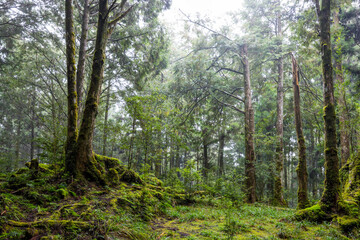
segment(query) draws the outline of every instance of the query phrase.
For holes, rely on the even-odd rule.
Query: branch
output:
[[[221,101],[217,98],[214,96],[212,96],[215,100],[223,105],[231,108],[236,111],[240,113],[245,114],[245,112],[234,106],[227,103]]]
[[[202,97],[201,99],[194,103],[194,104],[191,109],[186,116],[184,120],[185,121],[183,121],[179,124],[180,126],[184,124],[190,115],[194,110],[197,105],[208,96],[210,95],[209,92],[208,94]]]
[[[235,95],[233,95],[233,94],[220,89],[214,88],[216,87],[210,87],[212,88],[216,91],[219,91],[227,95],[228,96],[232,97],[244,103],[246,102],[241,98]],[[235,92],[237,89],[234,91]]]
[[[320,13],[321,13],[320,9],[319,0],[313,0],[315,4],[316,8],[316,11],[318,20],[319,22]]]
[[[232,40],[226,36],[220,33],[216,32],[216,31],[211,29],[206,26],[194,21],[190,19],[191,18],[184,13],[184,12],[179,9],[180,12],[187,18],[189,22],[193,23],[201,27],[206,29],[211,32],[228,40],[232,42],[234,41]]]
[[[223,67],[221,68],[217,71],[215,72],[218,73],[223,70],[229,71],[234,73],[243,75],[243,73],[229,68]]]
[[[133,8],[133,7],[138,4],[134,4],[128,8],[125,12],[121,13],[108,23],[109,29],[109,34],[111,34],[114,28],[114,27],[117,23],[119,21],[125,17]]]

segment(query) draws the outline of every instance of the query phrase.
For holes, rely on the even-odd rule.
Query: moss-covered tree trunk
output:
[[[336,212],[338,209],[338,202],[341,196],[340,193],[339,168],[339,161],[337,153],[336,121],[333,79],[332,56],[330,32],[330,0],[322,0],[321,3],[319,19],[320,21],[320,35],[322,59],[323,85],[324,91],[324,114],[325,136],[325,149],[324,153],[325,157],[325,178],[323,194],[320,201],[322,208],[327,212]]]
[[[276,168],[274,186],[274,190],[273,203],[276,205],[286,205],[283,194],[282,175],[283,168],[284,162],[284,156],[283,133],[283,121],[284,117],[283,113],[284,97],[283,83],[284,79],[283,66],[282,47],[281,49],[282,43],[281,39],[282,37],[282,27],[281,14],[279,10],[277,13],[277,17],[276,21],[277,25],[276,34],[279,39],[278,44],[278,53],[280,56],[277,61],[278,75],[277,98],[277,109],[276,132],[277,137],[276,154],[276,159],[275,164]],[[278,1],[277,4],[280,10],[280,1]]]
[[[246,176],[245,183],[247,199],[247,202],[252,203],[256,202],[256,189],[255,166],[255,161],[254,138],[255,127],[254,120],[254,110],[252,106],[252,98],[250,76],[250,71],[248,59],[248,49],[247,44],[241,45],[241,53],[242,61],[244,69],[244,81],[245,103],[245,178]]]
[[[81,115],[83,107],[83,88],[85,77],[85,70],[86,56],[87,42],[88,28],[90,11],[89,0],[84,0],[82,19],[81,32],[79,51],[78,64],[77,63],[76,82],[77,99],[78,107],[78,119],[81,119]],[[80,125],[80,121],[78,121],[78,125]]]
[[[89,179],[102,182],[101,173],[96,169],[96,163],[94,158],[92,144],[95,121],[98,111],[99,98],[100,96],[103,79],[103,75],[105,59],[105,53],[106,43],[109,35],[108,32],[108,0],[99,0],[99,11],[97,27],[97,31],[93,61],[91,74],[90,85],[86,99],[82,122],[79,133],[76,158],[77,162],[76,170],[82,175],[84,175]]]
[[[346,97],[344,85],[344,73],[342,67],[341,32],[341,28],[339,18],[339,7],[334,12],[334,16],[333,18],[335,31],[334,57],[335,55],[335,73],[336,79],[338,86],[338,106],[340,133],[341,162],[341,166],[345,165],[350,156],[350,147],[349,124],[349,118],[346,103]]]
[[[307,189],[308,182],[308,178],[306,158],[306,152],[305,139],[303,133],[301,117],[300,100],[300,93],[298,67],[296,59],[292,55],[292,65],[293,83],[294,103],[294,107],[295,123],[297,136],[299,159],[298,165],[296,169],[298,180],[298,200],[297,209],[303,209],[309,206],[308,193],[308,187]]]
[[[75,165],[76,161],[74,153],[76,149],[76,143],[78,134],[77,127],[77,118],[78,114],[77,103],[76,80],[75,53],[75,35],[73,23],[73,7],[72,0],[66,0],[65,5],[65,19],[66,41],[67,70],[68,106],[67,138],[66,147],[65,151],[66,153],[65,165],[66,171],[73,175],[76,168]]]

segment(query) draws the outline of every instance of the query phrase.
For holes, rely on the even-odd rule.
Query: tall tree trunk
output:
[[[247,202],[252,203],[256,202],[256,190],[255,167],[255,161],[254,138],[255,127],[254,120],[254,110],[252,106],[252,98],[250,76],[249,64],[248,59],[248,51],[247,44],[243,44],[241,48],[241,53],[244,70],[244,80],[245,102],[245,175],[246,177],[245,184],[247,195]]]
[[[284,158],[283,133],[283,117],[284,119],[283,112],[284,97],[283,84],[284,79],[283,66],[283,57],[281,56],[282,52],[282,26],[281,15],[278,11],[276,20],[277,24],[277,36],[279,39],[278,45],[279,51],[280,56],[277,63],[278,71],[278,75],[277,98],[277,109],[276,132],[277,136],[276,157],[276,167],[274,189],[274,205],[286,205],[283,194],[283,190],[282,181],[281,175],[283,170]],[[278,6],[280,9],[280,1],[278,1]]]
[[[207,136],[208,138],[207,132],[207,128],[206,128],[202,130],[203,143],[202,141],[203,149],[203,177],[206,179],[208,175],[209,167],[208,151]]]
[[[33,158],[34,160],[35,144],[35,128],[36,114],[35,109],[36,101],[36,97],[35,92],[36,94],[36,88],[34,88],[32,97],[31,108],[31,118],[30,129],[31,133],[30,150],[30,162]]]
[[[349,124],[349,117],[346,105],[346,97],[344,85],[344,73],[342,68],[341,37],[341,28],[339,20],[339,7],[334,11],[334,15],[335,39],[335,44],[334,48],[336,81],[337,81],[339,87],[338,108],[339,106],[340,137],[341,159],[341,166],[345,165],[350,156],[350,147]]]
[[[219,138],[219,142],[218,159],[218,177],[222,177],[224,174],[224,156],[225,138],[225,132],[223,126],[220,131]]]
[[[67,135],[67,139],[65,151],[66,155],[65,163],[65,167],[66,171],[72,175],[75,175],[76,161],[74,152],[76,147],[76,143],[78,134],[77,129],[77,102],[76,83],[75,74],[76,76],[75,59],[75,36],[73,22],[73,9],[72,0],[66,0],[65,7],[65,12],[66,46],[67,65],[67,69],[68,107],[68,114]]]
[[[83,13],[82,17],[81,34],[79,52],[78,65],[77,63],[76,82],[77,99],[78,107],[78,119],[81,119],[81,114],[83,107],[83,100],[82,102],[83,94],[83,87],[85,79],[85,67],[86,55],[87,41],[88,29],[89,17],[90,11],[89,0],[84,0]],[[80,125],[80,123],[78,120],[78,125]]]
[[[298,178],[298,202],[297,209],[303,209],[309,206],[308,193],[307,188],[308,182],[308,178],[306,158],[306,152],[305,139],[303,133],[301,117],[300,100],[300,95],[299,78],[298,67],[296,59],[292,55],[292,67],[293,81],[294,103],[294,107],[295,123],[298,143],[299,159],[298,165],[296,169],[297,174]]]
[[[102,154],[105,155],[106,155],[107,140],[108,130],[108,117],[110,98],[110,92],[111,82],[109,79],[108,86],[106,100],[105,113],[104,122],[103,139],[103,147]]]
[[[133,161],[133,154],[134,156],[133,151],[134,140],[136,132],[136,120],[134,116],[132,123],[132,130],[130,138],[129,154],[128,159],[128,167],[129,169],[133,167],[132,165]]]
[[[96,168],[93,153],[92,143],[96,117],[98,112],[98,107],[102,84],[105,59],[105,53],[106,43],[109,35],[108,34],[108,0],[99,0],[99,11],[94,55],[93,60],[90,85],[87,96],[85,106],[81,127],[79,132],[77,154],[77,163],[76,170],[83,174],[85,174],[89,179],[101,182],[104,182]]]
[[[19,167],[20,155],[21,136],[21,121],[19,117],[17,120],[16,137],[15,154],[15,159],[14,168],[17,169]]]
[[[321,199],[321,207],[327,212],[337,212],[338,208],[338,202],[340,199],[339,161],[337,154],[336,120],[333,78],[332,56],[330,34],[330,0],[321,0],[320,17],[319,15],[320,23],[320,35],[322,59],[322,67],[324,87],[324,114],[325,136],[325,149],[324,153],[325,157],[325,175],[324,190]]]

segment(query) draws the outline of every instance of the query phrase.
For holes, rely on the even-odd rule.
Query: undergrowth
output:
[[[126,239],[143,240],[160,239],[357,239],[358,235],[354,232],[347,236],[341,233],[336,223],[330,222],[320,224],[304,221],[291,221],[294,210],[287,208],[278,208],[258,203],[250,205],[244,203],[241,192],[231,188],[231,184],[217,182],[213,185],[206,185],[206,187],[192,186],[187,182],[188,186],[183,186],[178,181],[175,185],[166,186],[158,179],[148,173],[141,176],[141,180],[114,183],[110,186],[100,187],[89,182],[65,181],[58,175],[61,171],[51,166],[40,164],[40,168],[36,172],[28,167],[0,178],[0,239],[33,239],[72,239]]]

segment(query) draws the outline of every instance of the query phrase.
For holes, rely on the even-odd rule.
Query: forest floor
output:
[[[334,223],[328,223],[318,224],[304,221],[300,222],[290,220],[296,210],[291,209],[272,207],[264,204],[257,204],[253,205],[244,205],[237,208],[228,208],[202,205],[186,206],[177,206],[167,211],[167,217],[159,218],[152,222],[152,228],[159,233],[158,239],[250,239],[328,239],[349,239],[340,232]]]
[[[120,182],[113,186],[100,187],[91,183],[85,184],[63,182],[50,168],[49,170],[45,169],[36,176],[30,170],[22,169],[16,173],[0,176],[0,239],[29,240],[39,240],[60,239],[71,240],[75,239],[86,240],[100,239],[109,240],[123,239],[144,240],[179,239],[306,239],[359,239],[358,236],[345,236],[340,230],[336,223],[331,222],[319,224],[304,221],[300,222],[291,220],[296,210],[274,207],[259,203],[250,205],[246,204],[234,204],[231,200],[218,196],[209,196],[202,191],[191,195],[182,190],[163,186],[162,182],[154,177],[148,176],[143,177],[144,181],[140,184],[125,182]]]

